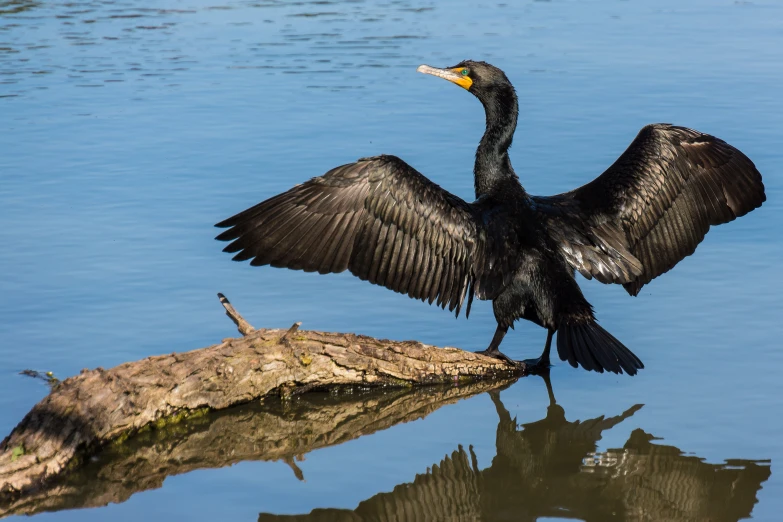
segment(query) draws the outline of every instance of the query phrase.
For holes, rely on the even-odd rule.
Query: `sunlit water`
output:
[[[519,93],[521,116],[511,160],[527,189],[534,194],[554,194],[587,182],[609,165],[647,122],[673,122],[714,134],[743,150],[761,170],[769,199],[762,208],[735,222],[712,230],[696,253],[631,299],[621,288],[582,282],[602,324],[641,357],[647,368],[634,378],[577,371],[560,362],[552,371],[553,390],[569,421],[618,416],[638,404],[645,405],[592,442],[598,452],[624,447],[638,428],[716,469],[731,459],[771,460],[771,475],[750,491],[754,519],[777,520],[783,509],[783,481],[777,467],[783,460],[783,350],[783,286],[777,264],[783,256],[781,205],[783,4],[774,1],[544,2],[308,2],[168,0],[152,4],[132,1],[50,2],[0,0],[0,345],[0,431],[3,437],[47,391],[39,382],[17,374],[24,369],[50,370],[62,377],[90,368],[209,345],[235,333],[214,296],[221,290],[255,326],[284,327],[301,320],[304,328],[344,331],[474,349],[485,348],[495,328],[490,305],[477,302],[469,322],[346,275],[321,276],[232,263],[213,239],[215,222],[336,165],[378,153],[394,153],[455,194],[471,200],[473,153],[484,126],[481,105],[462,89],[414,72],[418,64],[452,65],[465,58],[487,60],[504,69]],[[471,477],[497,484],[537,479],[493,472],[499,412],[488,394],[482,394],[439,409],[425,418],[312,452],[298,465],[306,480],[300,482],[286,463],[251,461],[169,477],[163,485],[107,507],[40,515],[63,520],[246,520],[332,508],[349,510],[421,475],[447,455],[459,462],[477,458]],[[501,393],[503,405],[521,426],[546,418],[550,402],[543,382],[525,378]],[[502,347],[513,358],[537,356],[544,343],[544,330],[519,322]],[[476,511],[512,521],[522,517],[525,489],[509,489],[504,510]],[[547,515],[583,519],[564,489],[563,510]]]

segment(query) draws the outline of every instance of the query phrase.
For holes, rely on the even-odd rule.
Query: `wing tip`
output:
[[[237,239],[241,234],[237,230],[237,229],[232,227],[222,232],[215,237],[215,240],[222,241],[231,241]]]

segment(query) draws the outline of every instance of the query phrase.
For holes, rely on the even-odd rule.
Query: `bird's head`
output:
[[[486,130],[477,150],[475,172],[482,172],[502,170],[514,176],[507,154],[512,142],[518,115],[518,102],[514,88],[502,70],[485,62],[466,60],[452,67],[444,68],[436,68],[426,65],[419,66],[417,71],[445,79],[462,87],[478,98],[483,105],[486,119]],[[477,194],[485,192],[477,183]]]
[[[418,66],[417,72],[433,75],[450,81],[466,89],[484,102],[491,96],[499,91],[514,90],[510,82],[503,71],[488,63],[479,61],[465,60],[452,67],[442,68],[437,68],[426,65]]]

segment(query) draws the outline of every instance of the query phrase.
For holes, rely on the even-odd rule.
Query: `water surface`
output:
[[[301,320],[303,327],[482,349],[495,331],[490,305],[476,302],[469,322],[346,275],[323,276],[233,264],[214,240],[213,223],[334,166],[377,153],[394,153],[452,192],[471,200],[473,152],[484,127],[481,105],[462,89],[414,72],[420,63],[446,67],[467,58],[489,61],[504,69],[520,94],[520,125],[511,154],[516,171],[531,194],[549,194],[571,189],[595,177],[618,156],[644,124],[663,120],[720,136],[746,153],[763,173],[768,199],[762,208],[735,222],[712,230],[695,254],[630,299],[621,288],[582,281],[603,325],[641,357],[647,368],[634,378],[577,371],[560,362],[552,371],[553,389],[568,421],[613,418],[643,404],[569,460],[570,471],[553,479],[543,464],[530,476],[497,471],[499,409],[486,392],[440,408],[423,418],[310,452],[297,465],[306,480],[301,482],[284,461],[251,460],[168,476],[160,487],[142,490],[106,507],[38,515],[59,520],[238,519],[306,514],[317,507],[354,512],[415,481],[448,455],[464,484],[493,484],[500,512],[472,504],[474,517],[520,519],[534,479],[562,493],[558,513],[529,510],[529,515],[586,519],[600,506],[568,504],[570,487],[611,489],[627,501],[629,486],[610,481],[578,485],[592,464],[590,455],[672,453],[697,461],[687,476],[716,477],[697,499],[714,499],[720,480],[753,477],[722,513],[773,521],[783,509],[783,485],[776,465],[783,460],[781,278],[776,262],[783,257],[780,166],[783,6],[777,2],[706,1],[640,3],[610,0],[530,2],[318,1],[314,2],[165,0],[152,6],[131,0],[56,3],[0,0],[0,245],[0,432],[6,434],[47,391],[39,382],[17,374],[24,369],[51,370],[61,378],[89,368],[208,345],[235,333],[214,296],[221,290],[255,326],[284,327]],[[499,394],[503,405],[520,429],[546,418],[551,399],[541,379],[523,379]],[[534,325],[519,323],[502,346],[514,358],[537,356],[546,334]],[[469,490],[466,500],[490,497],[481,488]],[[767,479],[756,472],[732,475],[731,469],[772,471]]]

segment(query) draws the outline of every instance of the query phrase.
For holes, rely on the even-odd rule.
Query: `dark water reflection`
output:
[[[247,460],[284,461],[300,482],[307,478],[298,465],[311,452],[424,418],[442,407],[487,390],[497,413],[496,453],[489,467],[481,470],[473,447],[459,448],[410,482],[398,485],[390,493],[380,493],[360,503],[355,510],[319,508],[306,515],[260,514],[258,522],[289,521],[336,522],[340,521],[477,520],[536,520],[541,517],[575,518],[582,520],[648,520],[729,522],[749,517],[761,487],[771,474],[769,461],[728,460],[723,464],[710,464],[677,448],[656,443],[654,436],[636,428],[622,448],[597,451],[601,436],[639,411],[643,405],[635,405],[618,415],[571,421],[556,400],[548,377],[544,378],[550,400],[544,419],[519,425],[501,400],[500,391],[514,382],[482,382],[466,386],[384,391],[347,390],[336,394],[313,393],[292,401],[268,400],[266,404],[255,404],[190,419],[177,424],[149,430],[129,440],[109,446],[86,465],[45,488],[0,509],[0,516],[92,507],[124,502],[139,491],[160,488],[166,478],[204,468],[221,468]]]
[[[757,499],[756,494],[771,474],[769,463],[764,461],[730,460],[723,464],[710,464],[675,447],[656,444],[654,436],[640,429],[634,430],[622,448],[598,452],[597,445],[603,434],[636,413],[643,405],[634,405],[620,415],[568,422],[564,409],[556,402],[547,378],[551,402],[542,420],[519,425],[503,404],[498,390],[489,392],[498,414],[496,442],[497,453],[488,469],[480,469],[472,446],[467,451],[461,447],[409,483],[399,484],[392,492],[379,494],[360,503],[355,510],[317,509],[307,515],[259,515],[258,522],[330,522],[448,520],[456,521],[537,520],[543,516],[592,521],[621,520],[645,520],[729,522],[749,517]]]

